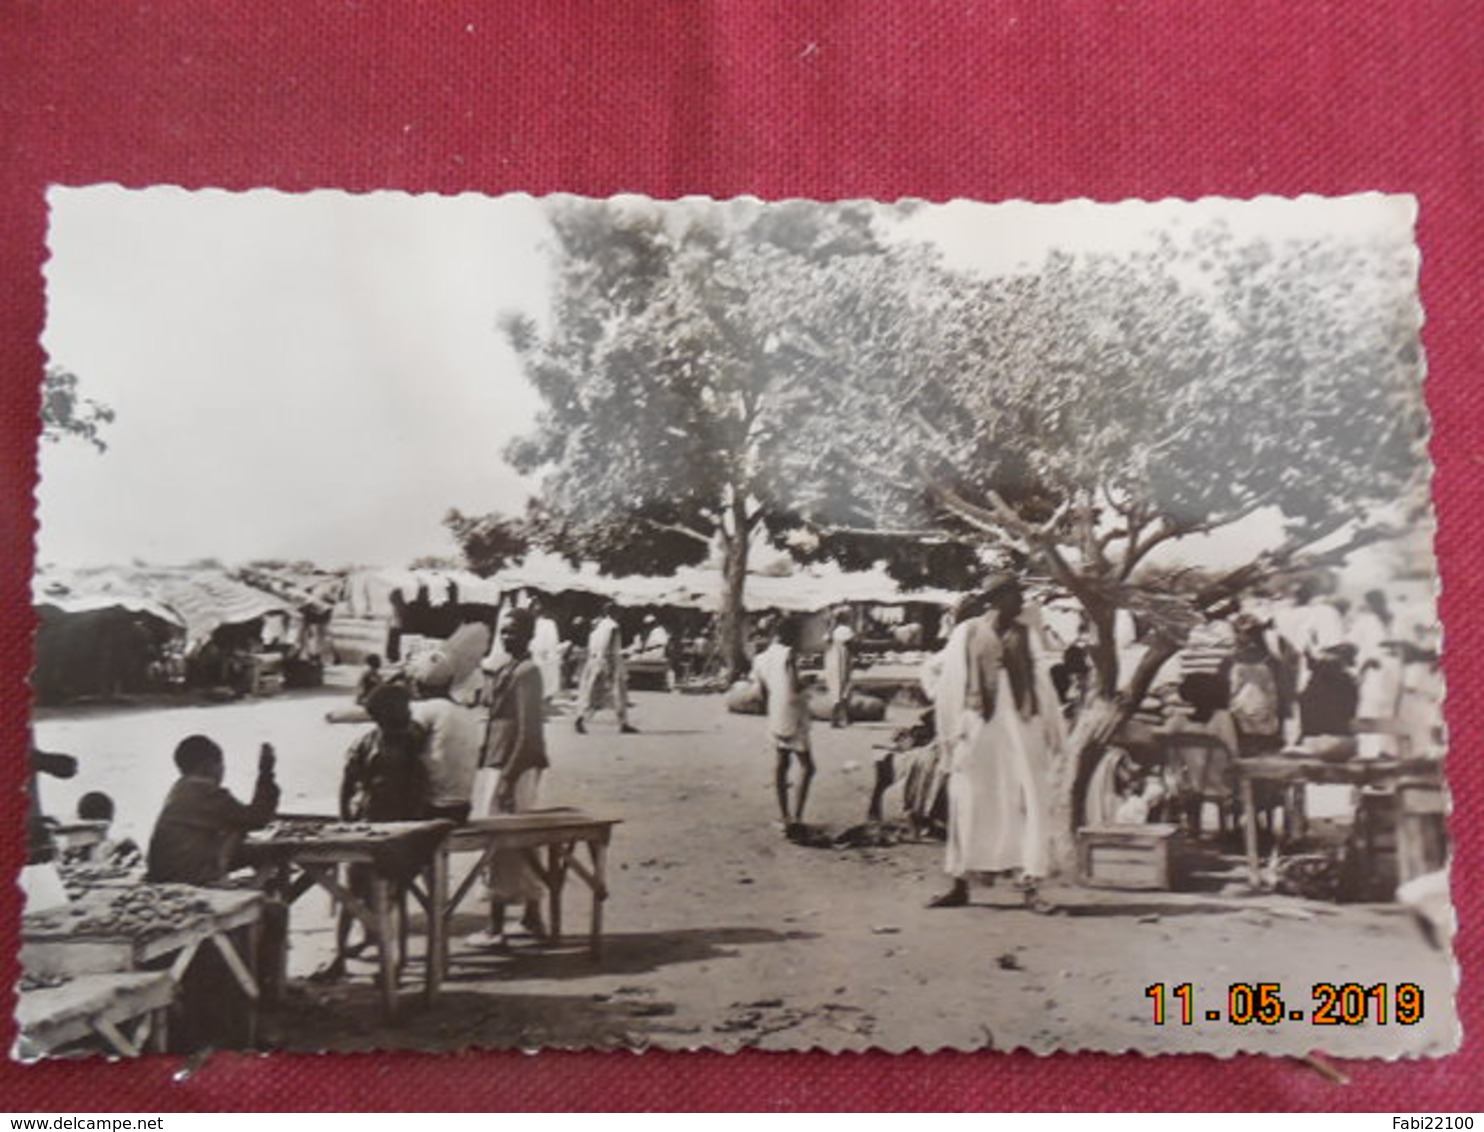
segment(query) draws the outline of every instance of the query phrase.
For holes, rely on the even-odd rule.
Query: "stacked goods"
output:
[[[59,870],[69,898],[75,899],[87,890],[100,887],[117,887],[137,882],[140,878],[140,869],[136,866],[110,861],[81,861],[61,864]]]
[[[119,890],[106,899],[95,899],[61,912],[50,912],[24,918],[24,931],[27,935],[124,938],[143,940],[166,934],[212,913],[213,907],[196,888],[184,885],[149,885]]]
[[[360,841],[371,839],[391,837],[394,831],[377,824],[364,822],[338,822],[295,819],[278,822],[268,827],[262,836],[269,841],[293,841],[298,842],[313,841],[332,842],[338,839]]]

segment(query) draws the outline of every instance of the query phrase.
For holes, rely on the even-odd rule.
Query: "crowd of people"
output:
[[[1089,786],[1089,811],[1100,822],[1179,821],[1199,832],[1202,805],[1216,799],[1224,817],[1234,810],[1232,761],[1283,750],[1333,759],[1420,755],[1441,751],[1437,649],[1434,624],[1402,625],[1381,589],[1369,591],[1353,612],[1306,580],[1282,598],[1225,610],[1197,632],[1137,714],[1175,751],[1175,762],[1151,760],[1143,775],[1115,790],[1100,766]],[[1069,639],[1055,632],[1013,575],[991,577],[980,591],[965,596],[945,618],[946,643],[924,663],[921,686],[934,707],[921,725],[905,730],[928,754],[928,777],[946,801],[945,867],[951,885],[929,903],[938,908],[966,905],[974,881],[1012,880],[1031,909],[1050,910],[1039,889],[1050,868],[1049,764],[1093,689],[1085,621]],[[815,765],[811,747],[808,681],[801,673],[799,621],[783,617],[752,666],[751,683],[762,699],[781,821],[788,837],[800,835]],[[849,722],[852,630],[838,615],[824,642],[824,681],[831,725]],[[882,796],[893,775],[890,751],[879,760],[869,816],[880,819]],[[917,783],[919,799],[934,792]]]
[[[354,696],[371,726],[349,746],[339,792],[339,817],[348,821],[466,820],[537,808],[548,760],[545,728],[554,697],[575,681],[572,726],[586,736],[601,711],[611,709],[619,734],[633,734],[627,674],[631,662],[670,656],[671,632],[651,613],[626,648],[616,606],[609,602],[585,633],[575,680],[568,676],[572,650],[540,605],[504,608],[494,630],[471,623],[393,666],[368,656]],[[912,734],[933,755],[929,776],[946,798],[945,888],[929,906],[948,909],[971,902],[974,884],[1006,879],[1034,911],[1050,910],[1040,888],[1050,869],[1049,767],[1090,690],[1085,633],[1058,635],[1014,575],[1000,573],[960,600],[945,619],[946,642],[923,665],[920,684],[932,705]],[[1223,777],[1222,762],[1309,743],[1351,744],[1357,757],[1422,752],[1437,738],[1436,652],[1422,636],[1397,627],[1384,593],[1373,590],[1352,614],[1302,584],[1284,601],[1215,618],[1193,637],[1153,696],[1162,728],[1202,738],[1219,759],[1195,771],[1197,800]],[[274,819],[279,799],[273,750],[262,747],[252,799],[239,802],[222,785],[226,758],[213,739],[196,734],[180,742],[173,757],[179,774],[154,825],[145,860],[148,881],[202,885],[220,882],[240,864],[244,836]],[[776,615],[750,666],[771,754],[779,819],[788,838],[800,838],[817,769],[810,735],[813,718],[802,618]],[[519,854],[497,856],[488,875],[489,922],[469,943],[493,948],[506,945],[511,909],[525,933],[542,936],[541,884]],[[851,724],[857,636],[848,611],[840,609],[810,631],[811,653],[822,652],[823,719],[837,729]],[[1168,815],[1182,788],[1157,766],[1098,816],[1109,822],[1141,822]],[[352,916],[341,914],[335,957],[317,977],[338,979],[351,952]],[[878,818],[886,776],[879,775],[870,810]],[[349,886],[359,892],[369,878],[350,875]],[[36,766],[56,774],[47,756]]]

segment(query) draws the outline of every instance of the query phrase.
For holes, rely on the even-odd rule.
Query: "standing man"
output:
[[[585,734],[587,719],[600,708],[605,694],[611,695],[622,735],[638,732],[627,720],[627,676],[621,635],[616,618],[617,604],[607,602],[588,639],[587,656],[579,688],[578,713],[573,724],[578,733]]]
[[[501,642],[508,661],[490,674],[485,693],[489,716],[480,765],[499,772],[489,814],[523,813],[536,807],[541,779],[549,764],[544,737],[544,693],[541,673],[530,654],[535,621],[528,610],[514,610],[501,628]],[[521,924],[532,936],[541,937],[546,933],[539,909],[543,886],[520,850],[497,853],[490,864],[490,927],[469,940],[476,946],[505,946],[506,906],[515,902],[524,906]]]
[[[800,634],[798,620],[786,616],[777,625],[772,643],[755,658],[751,675],[763,692],[768,732],[776,753],[775,784],[778,804],[786,835],[794,836],[801,826],[810,785],[815,774],[809,738],[810,715],[798,670],[797,649]],[[791,763],[797,759],[801,773],[795,805],[790,812],[789,801]]]
[[[848,623],[849,611],[843,608],[835,613],[824,656],[824,676],[831,707],[831,728],[841,728],[849,724],[849,706],[852,644],[855,634]]]
[[[530,646],[531,658],[541,673],[545,700],[549,702],[562,690],[561,669],[561,640],[557,624],[546,612],[544,606],[538,601],[533,601],[529,608],[534,618],[534,628]]]
[[[1025,607],[1020,583],[1010,574],[993,576],[983,594],[986,611],[953,630],[940,684],[940,711],[962,696],[957,718],[943,719],[954,730],[942,736],[950,751],[949,822],[945,869],[952,879],[951,889],[931,901],[930,907],[957,907],[969,904],[971,874],[1015,873],[1027,906],[1039,912],[1051,910],[1039,897],[1038,884],[1049,868],[1049,803],[1045,768],[1055,730],[1050,721],[1055,714],[1054,703],[1042,703],[1044,692],[1037,679],[1030,630],[1021,617]]]

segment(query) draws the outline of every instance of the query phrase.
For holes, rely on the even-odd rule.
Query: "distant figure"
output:
[[[636,658],[659,663],[666,665],[665,677],[667,689],[673,688],[675,676],[671,663],[671,635],[664,625],[653,613],[645,615],[641,628],[639,646],[635,654]]]
[[[780,813],[787,835],[796,835],[802,823],[810,785],[815,774],[809,736],[810,715],[798,669],[797,648],[801,629],[795,619],[786,617],[778,622],[772,643],[753,661],[752,676],[763,692],[768,733],[775,750],[775,787]],[[794,806],[789,806],[791,765],[795,760],[799,763],[801,775]]]
[[[541,672],[545,697],[548,702],[561,691],[562,643],[556,622],[546,614],[543,606],[539,603],[533,603],[530,610],[534,617],[534,627],[530,647],[531,658]]]
[[[627,675],[620,630],[616,618],[617,604],[608,602],[588,638],[586,662],[583,669],[574,726],[578,733],[586,733],[587,720],[601,707],[605,697],[611,697],[620,725],[620,733],[629,734],[638,732],[627,720]]]
[[[849,705],[853,640],[855,635],[849,624],[849,614],[847,610],[839,610],[834,616],[824,655],[824,677],[831,708],[831,728],[841,728],[849,724]]]
[[[245,833],[269,824],[278,804],[280,793],[274,775],[275,758],[272,746],[265,743],[260,748],[257,779],[251,803],[244,805],[221,785],[225,770],[223,751],[212,739],[195,734],[181,741],[173,755],[181,775],[171,789],[155,825],[149,844],[147,882],[208,885],[223,879],[236,866],[236,854]]]
[[[365,658],[364,667],[358,679],[356,687],[355,702],[358,706],[365,707],[372,693],[383,684],[384,680],[380,671],[382,662],[380,656],[371,653]]]

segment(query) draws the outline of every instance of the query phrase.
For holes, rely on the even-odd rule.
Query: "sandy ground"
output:
[[[313,891],[293,907],[289,998],[263,1025],[265,1045],[299,1049],[523,1047],[810,1048],[1109,1050],[1299,1053],[1316,1050],[1342,1057],[1438,1054],[1457,1047],[1452,959],[1428,948],[1404,913],[1394,906],[1335,906],[1282,897],[1244,895],[1235,884],[1198,894],[1108,892],[1064,886],[1048,890],[1061,913],[1035,916],[1006,888],[980,888],[968,909],[927,910],[924,902],[943,887],[940,844],[924,843],[865,849],[807,848],[785,842],[778,824],[761,719],[725,714],[718,697],[635,693],[637,736],[619,736],[612,716],[600,717],[584,738],[562,714],[548,724],[552,762],[542,801],[620,817],[611,853],[604,957],[596,964],[573,936],[586,930],[587,892],[574,878],[567,890],[568,945],[553,950],[519,938],[508,955],[471,950],[460,938],[481,924],[476,900],[457,918],[449,983],[434,1008],[421,1005],[416,941],[398,1025],[380,1021],[368,963],[353,963],[351,980],[330,989],[303,981],[330,953],[329,899]],[[179,707],[98,707],[40,711],[34,723],[38,745],[80,756],[78,778],[43,783],[48,813],[68,815],[81,791],[101,788],[118,802],[117,834],[144,841],[173,775],[169,752],[181,737],[199,731],[216,737],[228,752],[228,787],[246,797],[260,741],[276,744],[285,811],[331,812],[343,752],[361,727],[325,723],[324,711],[345,702],[345,691],[329,689],[237,704]],[[1419,1025],[1315,1026],[1305,1019],[1267,1028],[1206,1020],[1206,1010],[1223,1008],[1229,983],[1278,982],[1288,1008],[1312,1011],[1314,982],[1417,983],[1426,991],[1426,1016]],[[862,820],[871,783],[871,744],[889,737],[888,723],[815,732],[819,772],[808,818],[841,829]],[[1154,1025],[1147,985],[1195,984],[1195,1023]]]

